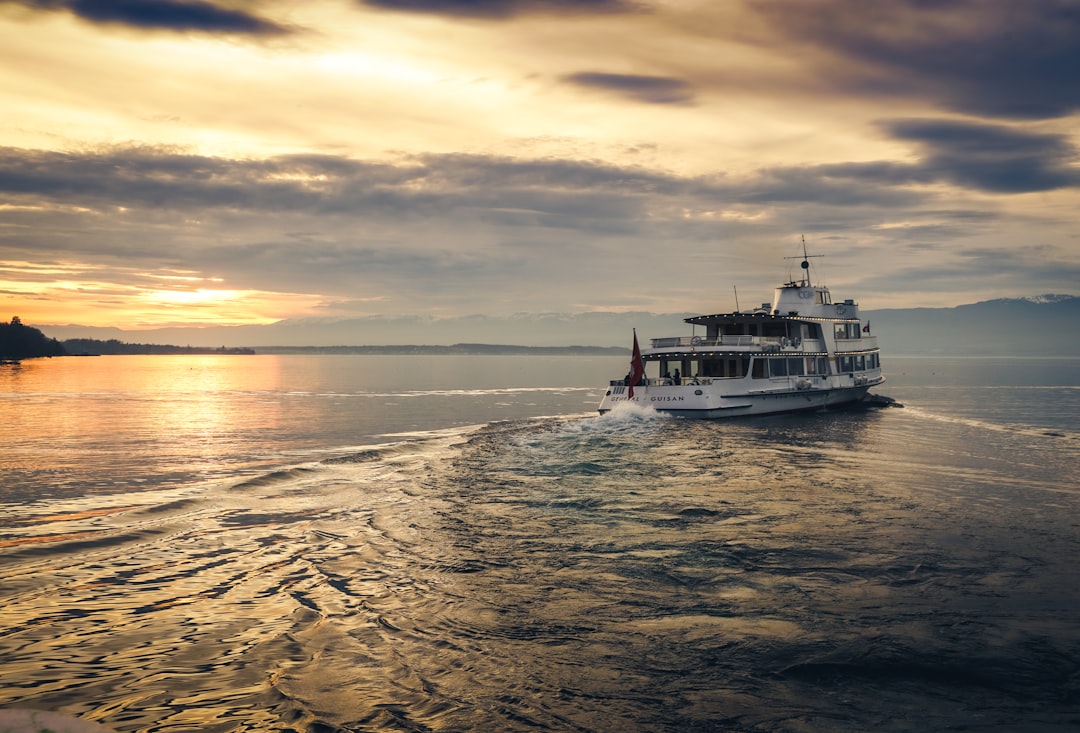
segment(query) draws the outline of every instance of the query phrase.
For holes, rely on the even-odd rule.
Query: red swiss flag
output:
[[[645,369],[636,334],[636,329],[634,329],[632,358],[629,379],[628,397],[632,399],[634,396],[634,386],[644,377]]]

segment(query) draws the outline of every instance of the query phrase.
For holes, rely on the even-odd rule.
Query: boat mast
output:
[[[801,286],[805,287],[809,287],[811,284],[809,276],[810,258],[816,258],[825,256],[823,255],[808,255],[807,252],[805,240],[805,235],[801,235],[803,253],[801,266],[804,271],[804,277]],[[798,259],[798,257],[785,257],[785,259]]]

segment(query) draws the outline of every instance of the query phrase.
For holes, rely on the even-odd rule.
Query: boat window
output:
[[[762,357],[758,357],[753,360],[752,367],[752,379],[762,379],[766,377],[766,359]]]
[[[728,358],[706,359],[700,360],[697,375],[702,377],[721,378],[742,378],[746,376],[749,370],[750,362],[750,357],[730,357]]]
[[[786,367],[786,359],[782,358],[772,358],[768,360],[769,364],[769,371],[770,377],[782,377],[787,376]]]
[[[841,372],[850,372],[854,371],[854,361],[852,356],[848,355],[844,356],[839,356],[839,362],[840,366],[839,368]]]
[[[860,354],[855,357],[855,370],[862,371],[866,369],[865,356]]]
[[[800,357],[787,358],[787,374],[790,376],[800,376],[804,374],[804,359]]]
[[[858,323],[836,323],[834,333],[836,339],[857,339],[861,337],[861,331]]]
[[[805,362],[806,375],[812,375],[827,374],[827,360],[823,357],[806,357]]]

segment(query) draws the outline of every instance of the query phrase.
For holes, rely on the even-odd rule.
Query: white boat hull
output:
[[[615,385],[609,387],[599,407],[599,412],[603,414],[622,404],[631,403],[681,417],[703,419],[719,419],[751,415],[764,415],[813,410],[850,404],[864,399],[870,388],[883,382],[883,378],[859,385],[802,389],[766,390],[744,394],[724,394],[719,385],[676,385],[638,386],[634,388],[634,398],[629,398],[627,386]]]

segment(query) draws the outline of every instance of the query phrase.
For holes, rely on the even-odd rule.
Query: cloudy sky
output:
[[[744,307],[768,299],[773,286],[797,270],[801,236],[816,254],[814,276],[868,308],[957,305],[998,297],[1078,292],[1080,269],[1080,0],[185,0],[0,0],[0,319],[18,315],[25,323],[111,325],[132,329],[188,324],[255,324],[290,318],[600,312],[714,312],[732,309],[735,285]]]

